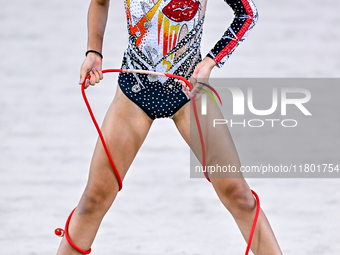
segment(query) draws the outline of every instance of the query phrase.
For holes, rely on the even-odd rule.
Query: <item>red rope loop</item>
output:
[[[92,120],[96,128],[106,153],[116,177],[119,187],[119,192],[122,188],[122,181],[118,171],[113,161],[108,149],[100,128],[95,118],[90,105],[87,99],[85,92],[85,80],[81,86],[82,90],[82,94],[86,105]],[[193,89],[189,81],[182,77],[177,75],[165,73],[160,73],[149,71],[140,70],[120,69],[108,69],[102,71],[103,73],[114,72],[144,73],[164,76],[178,79],[184,81],[191,90]],[[74,249],[83,254],[88,254],[91,252],[91,248],[86,251],[81,249],[74,244],[71,240],[68,234],[68,228],[69,222],[76,208],[71,212],[66,222],[65,230],[58,228],[55,230],[55,234],[61,237],[65,235],[66,238],[69,243]],[[202,163],[203,169],[205,169],[206,163],[206,154],[204,141],[201,127],[197,111],[196,101],[194,96],[192,101],[193,105],[194,113],[197,126],[199,133],[202,151]],[[251,231],[249,238],[247,247],[245,255],[248,255],[258,218],[260,210],[260,201],[258,195],[252,190],[251,190],[256,199],[257,203],[256,213]],[[210,86],[208,86],[217,96],[222,104],[221,100],[217,92]],[[206,171],[203,172],[207,180],[210,182],[210,180]]]
[[[122,188],[122,181],[118,171],[109,152],[108,148],[105,141],[100,128],[97,122],[93,113],[90,105],[87,99],[85,92],[85,83],[86,79],[85,79],[81,87],[82,87],[82,93],[84,101],[87,107],[92,120],[96,128],[103,146],[109,160],[114,172],[118,182],[119,188],[119,192]],[[123,70],[119,69],[113,69],[109,70],[105,70],[101,71],[104,73],[109,72],[120,72]]]
[[[68,232],[68,228],[70,220],[76,208],[75,207],[69,216],[66,222],[65,226],[65,230],[58,228],[55,230],[55,234],[61,237],[65,235],[65,237],[70,245],[77,251],[83,254],[87,254],[91,253],[91,247],[90,249],[86,251],[81,249],[73,243],[69,236]]]

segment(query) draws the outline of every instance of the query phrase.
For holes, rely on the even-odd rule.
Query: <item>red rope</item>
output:
[[[248,255],[251,245],[253,237],[255,230],[255,229],[258,219],[260,211],[260,201],[259,197],[255,191],[251,190],[251,191],[255,197],[257,202],[256,209],[255,217],[253,223],[253,224],[248,241],[248,244],[246,250],[245,255]]]
[[[68,226],[71,218],[76,208],[75,207],[69,216],[66,222],[65,227],[65,232],[63,229],[59,228],[58,227],[55,231],[55,234],[61,237],[65,235],[66,238],[68,242],[74,249],[83,254],[89,254],[91,251],[91,247],[90,249],[86,251],[81,249],[74,244],[71,240],[68,234]]]
[[[92,120],[96,128],[106,153],[114,172],[118,182],[119,188],[119,192],[122,188],[122,181],[118,171],[113,161],[108,149],[100,128],[95,118],[90,105],[87,99],[85,92],[85,80],[81,86],[82,90],[82,94]],[[206,169],[206,154],[204,140],[202,130],[199,119],[197,111],[196,101],[194,96],[192,100],[195,118],[199,134],[201,144],[202,154],[202,163],[206,179],[211,182],[208,176]],[[68,218],[65,225],[65,230],[58,228],[55,230],[55,234],[62,237],[65,234],[66,239],[73,248],[79,252],[83,254],[88,254],[91,252],[91,248],[87,251],[81,249],[76,246],[71,240],[68,234],[68,228],[69,222],[76,208],[71,212]],[[248,255],[254,233],[260,210],[260,201],[258,195],[252,190],[251,190],[255,197],[257,202],[256,212],[253,224],[249,238],[247,247],[245,255]],[[189,81],[182,77],[177,75],[165,73],[164,72],[164,76],[178,79],[184,81],[191,91],[193,89]],[[103,73],[114,72],[134,72],[134,70],[122,69],[107,69],[102,71]],[[210,86],[209,87],[217,96],[222,105],[221,100],[217,92]]]
[[[110,154],[103,136],[100,128],[95,118],[90,105],[87,99],[85,92],[85,84],[86,78],[82,85],[82,94],[86,105],[88,109],[89,113],[96,128],[103,146],[109,160],[114,172],[118,182],[119,188],[119,192],[122,188],[122,181],[118,171],[114,163]],[[111,72],[122,72],[122,69],[110,69],[109,70],[105,70],[101,71],[104,73]]]

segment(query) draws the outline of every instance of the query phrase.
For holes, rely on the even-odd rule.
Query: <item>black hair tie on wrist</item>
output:
[[[103,55],[99,52],[94,50],[88,50],[85,54],[85,56],[89,55],[87,54],[91,52],[94,53],[98,54],[101,58],[102,59],[103,59]]]

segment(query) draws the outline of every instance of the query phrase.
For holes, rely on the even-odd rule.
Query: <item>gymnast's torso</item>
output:
[[[207,1],[206,0],[125,0],[124,4],[126,13],[128,34],[128,46],[124,54],[122,65],[122,69],[139,69],[179,75],[189,79],[198,63],[202,60],[200,48]],[[190,99],[182,90],[180,84],[172,79],[161,76],[135,74],[131,73],[121,73],[118,82],[124,94],[143,109],[151,118],[168,117],[172,115]],[[226,0],[227,4],[234,10],[235,18],[231,25],[207,56],[213,59],[218,66],[222,66],[237,46],[247,35],[257,20],[256,8],[251,0]],[[145,101],[150,93],[157,93],[157,98],[150,102]],[[158,104],[166,99],[172,101],[173,107]],[[157,106],[153,104],[157,101]]]
[[[184,0],[141,0],[125,0],[125,7],[126,11],[129,40],[129,46],[125,53],[126,64],[129,68],[146,69],[161,72],[168,72],[180,75],[189,78],[195,65],[201,60],[200,51],[200,45],[202,34],[202,27],[204,19],[205,7],[206,1]]]

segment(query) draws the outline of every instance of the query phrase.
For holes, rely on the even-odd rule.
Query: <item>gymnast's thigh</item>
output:
[[[123,179],[138,151],[145,139],[153,121],[134,103],[124,95],[118,85],[116,94],[107,112],[102,125],[102,132],[114,163],[122,179]],[[94,185],[97,186],[106,185],[112,189],[119,189],[118,184],[110,163],[100,140],[98,139],[91,162],[88,186]]]
[[[226,178],[233,177],[238,178],[242,178],[242,174],[238,171],[241,165],[237,151],[227,125],[219,125],[215,127],[213,125],[213,119],[224,119],[222,113],[211,98],[207,96],[207,109],[208,111],[206,115],[201,115],[201,98],[196,99],[197,111],[203,136],[206,153],[206,165],[233,166],[236,168],[236,173],[224,173],[221,175],[212,175],[209,177]],[[179,131],[194,153],[202,164],[202,155],[201,142],[195,117],[192,100],[179,110],[173,118],[174,121]]]

